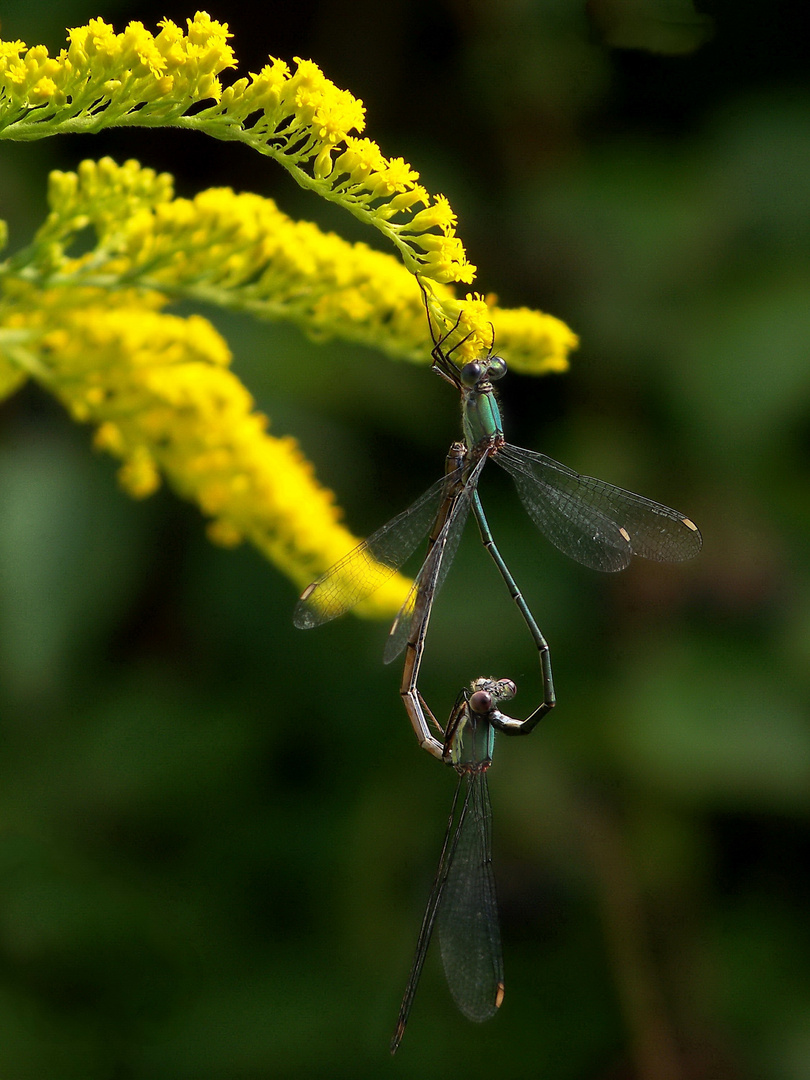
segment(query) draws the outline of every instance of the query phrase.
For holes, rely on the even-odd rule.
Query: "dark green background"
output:
[[[311,57],[368,105],[368,135],[416,166],[428,188],[448,195],[482,290],[564,317],[583,339],[569,376],[505,381],[502,401],[511,440],[679,507],[702,526],[703,554],[684,567],[637,566],[608,578],[569,563],[533,531],[508,480],[494,467],[481,485],[499,543],[551,643],[560,706],[530,740],[500,741],[490,780],[508,992],[500,1016],[477,1028],[454,1011],[436,955],[429,958],[404,1044],[392,1062],[388,1046],[436,856],[454,778],[418,750],[397,696],[399,671],[380,664],[386,627],[348,618],[306,635],[291,628],[295,589],[251,550],[221,551],[206,544],[199,514],[164,492],[139,505],[117,491],[113,467],[43,394],[28,388],[0,408],[0,1075],[5,1080],[225,1080],[497,1077],[501,1080],[806,1080],[810,1075],[809,881],[810,423],[810,111],[807,16],[803,4],[714,3],[715,37],[681,57],[609,47],[609,41],[660,40],[666,5],[649,0],[635,25],[620,0],[575,2],[235,4],[208,7],[232,26],[243,71],[258,70],[266,54]],[[425,371],[338,344],[315,346],[292,330],[209,313],[231,342],[239,372],[278,432],[295,434],[359,534],[388,519],[437,477],[458,421],[455,395]],[[285,210],[373,243],[368,231],[298,190],[279,168],[245,149],[186,133],[130,131],[1,147],[0,216],[10,221],[12,249],[25,243],[42,217],[46,171],[107,153],[175,171],[182,195],[216,183],[273,195]],[[436,611],[422,682],[428,701],[445,714],[461,684],[482,673],[515,679],[524,716],[540,692],[536,659],[519,617],[470,529]],[[61,47],[65,28],[99,14],[116,23],[193,15],[192,5],[13,1],[1,5],[2,36]]]

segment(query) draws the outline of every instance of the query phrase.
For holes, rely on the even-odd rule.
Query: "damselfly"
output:
[[[504,997],[504,984],[502,951],[493,872],[491,862],[491,811],[487,780],[496,729],[515,733],[523,724],[501,713],[498,707],[517,692],[513,681],[479,678],[459,694],[445,731],[444,753],[459,775],[437,870],[422,923],[412,966],[391,1044],[391,1053],[395,1053],[402,1039],[418,985],[434,926],[438,925],[442,961],[450,991],[460,1011],[472,1021],[483,1022],[495,1014]]]

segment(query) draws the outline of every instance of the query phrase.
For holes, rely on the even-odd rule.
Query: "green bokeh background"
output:
[[[715,35],[701,47],[686,4],[639,0],[431,3],[222,3],[207,9],[231,25],[242,70],[258,70],[266,54],[311,57],[368,105],[368,135],[418,168],[427,187],[450,197],[482,290],[564,317],[583,340],[567,377],[510,378],[501,387],[510,440],[676,506],[700,522],[705,550],[692,565],[637,565],[612,578],[574,566],[538,537],[501,471],[486,474],[481,487],[499,543],[551,644],[560,706],[530,740],[500,740],[490,782],[508,992],[499,1017],[479,1028],[455,1013],[436,956],[429,957],[403,1048],[392,1062],[387,1052],[454,781],[417,748],[397,695],[399,671],[380,664],[386,628],[350,617],[306,635],[290,626],[295,589],[251,550],[221,551],[206,544],[199,514],[164,492],[138,505],[117,491],[113,467],[43,394],[29,388],[0,406],[0,1075],[5,1080],[221,1080],[499,1077],[556,1080],[806,1080],[810,1075],[810,673],[809,461],[810,457],[810,22],[804,4],[709,4]],[[310,343],[293,330],[206,311],[229,338],[237,368],[278,433],[295,434],[359,534],[387,520],[436,478],[458,423],[455,397],[423,368],[398,365],[363,349]],[[182,195],[219,183],[272,195],[286,211],[375,244],[358,223],[299,191],[279,168],[245,149],[178,132],[124,131],[1,147],[0,212],[20,247],[42,218],[47,170],[107,154],[174,171]],[[460,686],[480,673],[515,679],[523,716],[540,693],[536,658],[517,614],[470,527],[434,616],[422,687],[438,713],[446,713]],[[98,14],[115,23],[193,15],[178,4],[9,1],[0,10],[2,37],[61,46],[65,29]]]

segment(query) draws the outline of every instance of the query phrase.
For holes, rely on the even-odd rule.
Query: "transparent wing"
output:
[[[384,663],[391,663],[402,651],[408,642],[418,599],[425,597],[426,616],[429,614],[432,604],[448,573],[457,551],[470,508],[471,500],[486,459],[482,457],[476,464],[463,489],[456,497],[454,505],[418,573],[411,589],[391,628],[384,652]]]
[[[675,510],[595,478],[578,474],[546,456],[507,444],[493,457],[513,478],[523,505],[541,532],[561,551],[576,561],[600,571],[616,571],[626,568],[633,554],[660,562],[679,562],[697,555],[702,545],[702,538],[695,524]]]
[[[304,591],[294,610],[293,621],[296,627],[306,629],[316,627],[341,615],[374,592],[399,569],[429,530],[436,517],[449,483],[454,482],[455,474],[440,479],[409,507],[388,522],[336,563]]]
[[[440,857],[439,863],[423,918],[414,958],[391,1044],[391,1054],[395,1053],[402,1039],[411,1009],[436,920],[438,910],[440,906],[461,823],[455,825],[455,813],[463,778],[460,776],[456,785]],[[469,797],[469,788],[467,788],[462,816],[465,812],[466,804]]]
[[[483,770],[466,773],[467,791],[460,815],[453,858],[448,871],[437,919],[443,965],[451,993],[460,1011],[470,1020],[483,1022],[495,1014],[503,996],[503,963],[494,878],[491,863],[491,812],[486,774]]]

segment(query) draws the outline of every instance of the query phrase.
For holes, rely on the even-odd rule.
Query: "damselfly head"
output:
[[[509,679],[494,680],[490,678],[481,678],[474,681],[472,685],[473,692],[468,699],[468,703],[472,712],[483,716],[498,706],[501,702],[509,700],[515,696],[517,692],[516,684]]]
[[[472,390],[484,382],[496,381],[502,378],[507,372],[507,365],[503,358],[496,356],[488,356],[488,357],[464,364],[459,375],[462,385]]]

